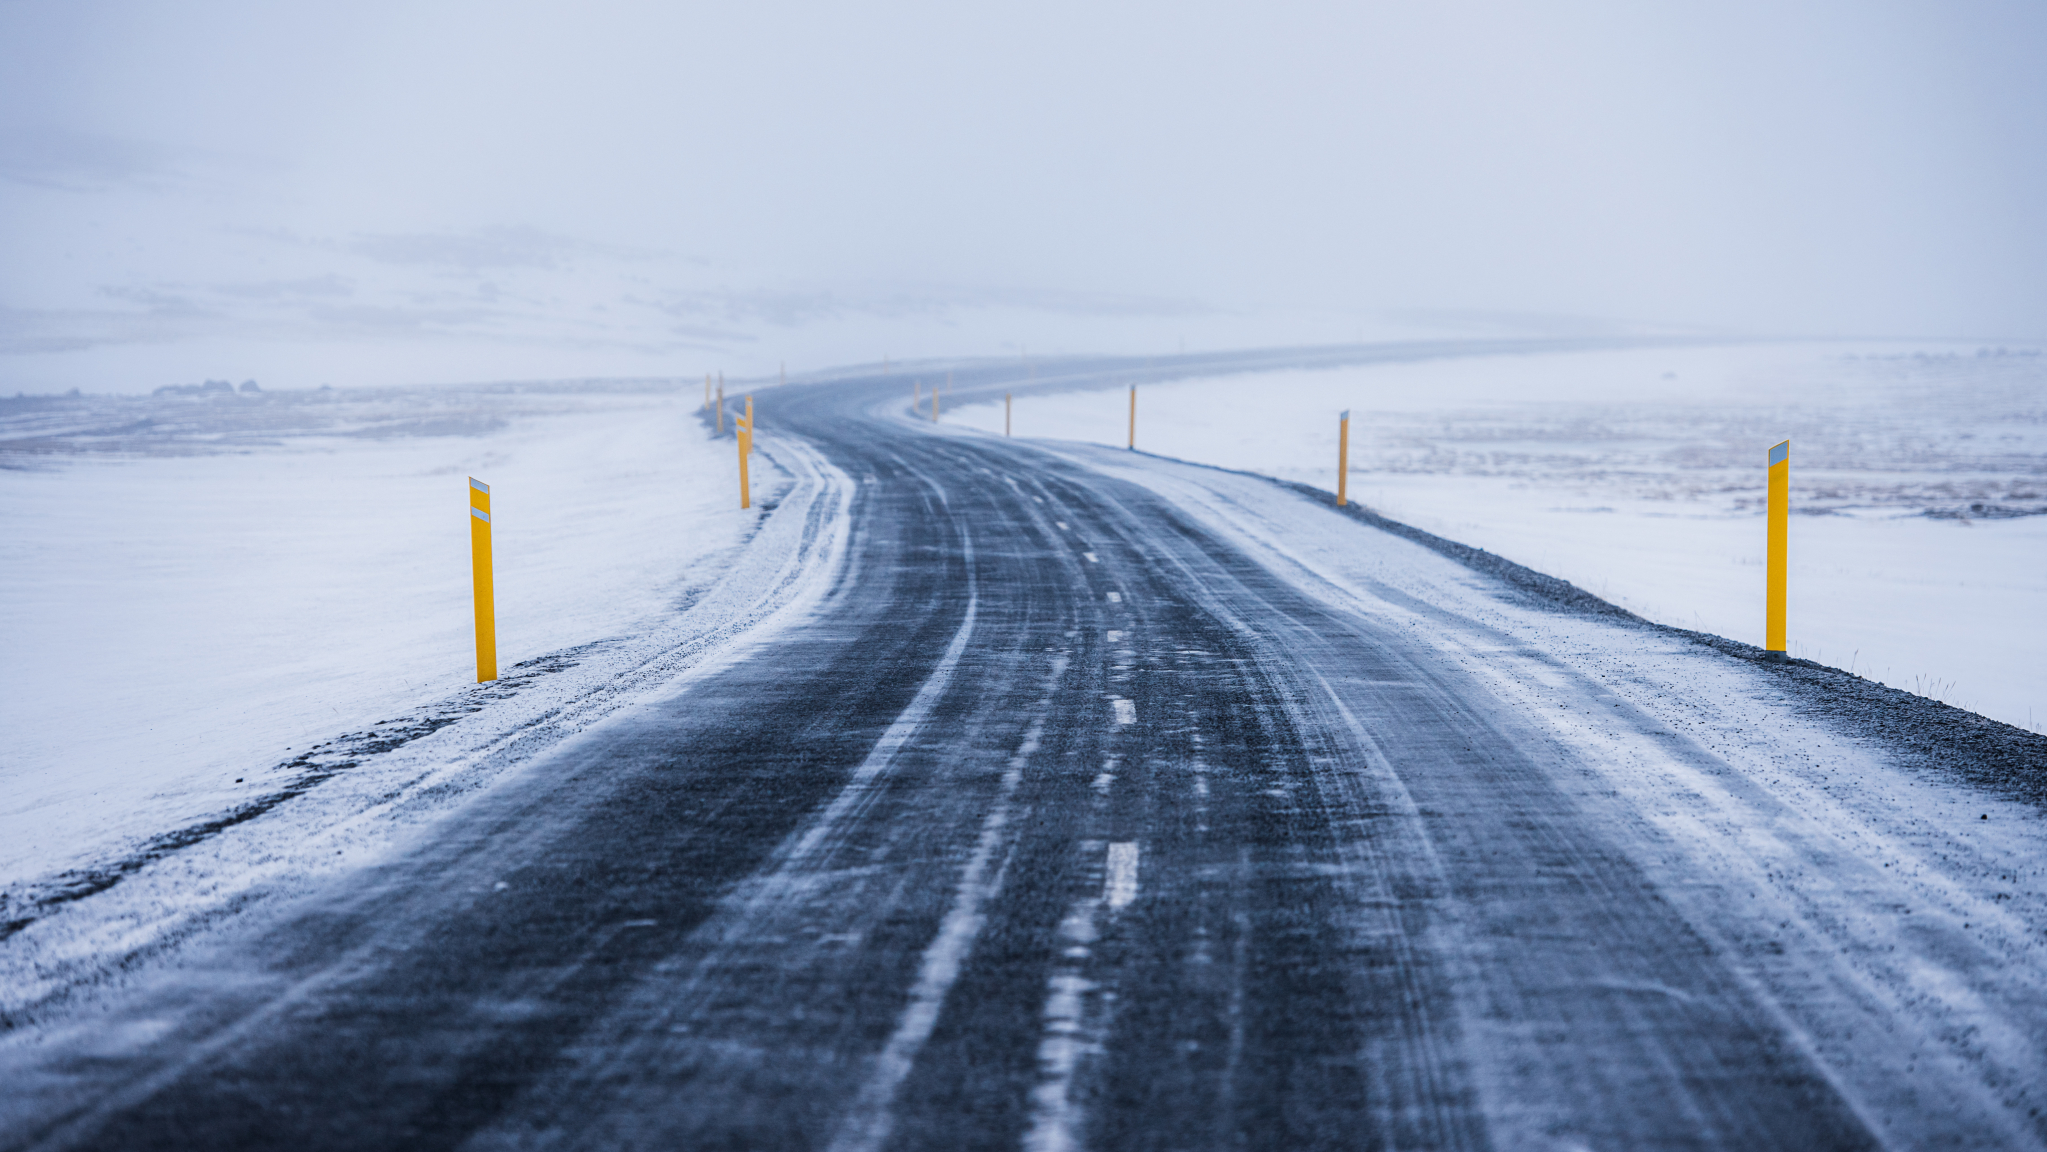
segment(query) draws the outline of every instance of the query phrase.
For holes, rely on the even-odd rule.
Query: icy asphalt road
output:
[[[1643,839],[1526,707],[1426,634],[1445,611],[1380,590],[1401,612],[1347,612],[1097,454],[924,431],[904,419],[907,379],[778,391],[763,427],[804,437],[857,483],[848,565],[818,617],[673,697],[594,730],[438,826],[432,841],[349,883],[223,927],[72,1030],[6,1054],[7,1148],[1596,1148],[1836,1149],[1915,1144],[1928,1134],[1995,1147],[2039,1138],[2007,1115],[1948,1114],[1899,1139],[1871,1117],[1885,1074],[1830,1068],[1811,1012],[1710,931],[1681,887],[1715,880],[1644,865]],[[1544,705],[1595,713],[1608,743],[1728,774],[1704,744],[1590,680],[1552,669]],[[1884,907],[1898,894],[1846,864],[1831,879]],[[1799,968],[1809,998],[1833,997],[1831,971]]]

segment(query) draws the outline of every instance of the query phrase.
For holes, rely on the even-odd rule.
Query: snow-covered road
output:
[[[0,1045],[6,1147],[781,1147],[2026,1148],[2047,1144],[2047,998],[2043,739],[1831,672],[1648,625],[1421,537],[1391,533],[1273,481],[1105,449],[1004,439],[911,416],[903,377],[836,380],[777,392],[779,448],[812,491],[805,571],[824,576],[814,598],[498,777],[495,785],[360,867],[257,889],[125,974],[26,1014]],[[1014,387],[1019,368],[956,368],[961,399]],[[59,916],[0,945],[29,956]],[[1208,365],[1226,371],[1285,362],[1269,355]],[[1074,379],[1124,367],[1068,363]]]

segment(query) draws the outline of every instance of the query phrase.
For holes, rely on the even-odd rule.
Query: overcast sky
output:
[[[814,368],[875,358],[1324,342],[1435,331],[1705,331],[2035,339],[2047,334],[2047,4],[2024,2],[1240,3],[624,3],[0,0],[0,389],[127,391],[216,376],[276,386]]]

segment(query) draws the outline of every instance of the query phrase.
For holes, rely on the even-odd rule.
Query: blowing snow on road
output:
[[[1076,442],[1018,439],[932,420],[928,382],[950,374],[948,402],[1000,401],[1005,391],[1118,386],[1123,362],[955,363],[920,378],[862,371],[760,391],[759,474],[773,497],[722,532],[713,573],[603,642],[528,660],[501,683],[429,707],[401,739],[351,743],[346,762],[299,762],[275,801],[139,854],[111,842],[58,878],[19,869],[8,890],[0,1145],[12,1149],[1014,1148],[2027,1149],[2047,1143],[2043,737],[1830,669],[1640,619],[1556,579],[1268,478]],[[1213,375],[1541,348],[1523,345],[1190,356],[1183,369]],[[704,412],[687,435],[726,462],[733,444]]]
[[[0,1152],[979,1152],[2047,1150],[2047,107],[2047,4],[1989,0],[928,3],[414,0],[6,0],[0,16]]]

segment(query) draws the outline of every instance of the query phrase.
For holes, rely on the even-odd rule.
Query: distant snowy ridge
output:
[[[161,950],[225,915],[246,911],[252,901],[376,859],[455,804],[560,744],[635,705],[681,692],[692,679],[739,660],[754,641],[802,620],[832,587],[844,560],[852,481],[803,443],[770,437],[757,442],[757,452],[792,481],[721,576],[687,608],[646,628],[525,660],[494,683],[480,684],[393,720],[334,738],[270,769],[276,784],[257,798],[131,846],[116,856],[15,884],[0,893],[0,1031],[30,1022],[40,1009],[108,977],[136,958]]]

